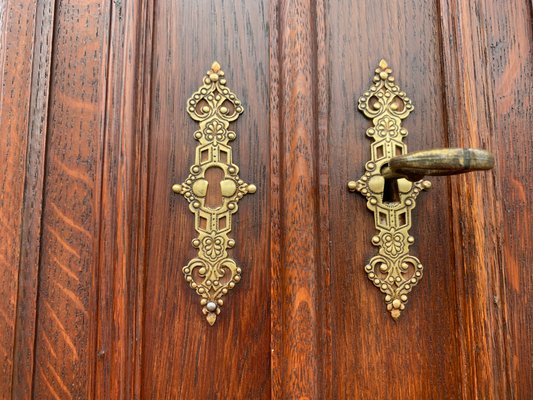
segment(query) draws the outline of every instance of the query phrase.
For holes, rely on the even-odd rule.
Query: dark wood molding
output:
[[[49,104],[50,80],[51,76],[55,2],[46,3],[37,1],[35,19],[35,29],[32,61],[31,94],[29,107],[28,144],[26,155],[26,170],[23,208],[19,270],[19,278],[17,302],[16,336],[14,346],[12,393],[15,398],[31,398],[32,390],[35,350],[34,346],[36,323],[38,287],[38,278],[41,248],[41,229],[44,185],[45,181],[45,165]]]
[[[317,36],[316,3],[309,1],[292,2],[281,1],[274,7],[273,14],[277,30],[271,34],[271,46],[275,60],[271,60],[271,99],[276,105],[270,112],[279,115],[279,122],[270,127],[274,154],[272,158],[272,178],[275,203],[279,210],[273,209],[273,233],[278,234],[280,238],[272,238],[272,242],[279,243],[272,254],[273,316],[273,332],[280,336],[273,337],[272,350],[272,363],[275,367],[273,382],[273,398],[320,398],[322,379],[320,374],[321,366],[321,335],[319,282],[320,254],[319,232],[320,224],[319,186],[317,106],[319,99],[317,80]]]

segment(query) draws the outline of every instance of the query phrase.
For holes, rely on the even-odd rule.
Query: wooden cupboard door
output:
[[[95,381],[95,363],[97,358],[96,340],[98,321],[98,277],[99,255],[105,252],[104,245],[99,252],[101,222],[104,218],[102,171],[106,125],[106,72],[108,68],[110,14],[106,1],[0,1],[0,51],[2,88],[0,98],[0,165],[0,219],[1,223],[0,270],[0,397],[17,399],[78,398],[92,397]]]
[[[419,1],[395,3],[374,1],[353,3],[340,1],[324,4],[325,21],[327,85],[329,92],[327,119],[329,253],[330,283],[325,286],[330,324],[327,335],[331,342],[331,375],[330,398],[493,398],[528,398],[533,383],[531,311],[519,305],[531,297],[531,276],[524,261],[532,256],[531,245],[526,243],[533,230],[524,223],[531,220],[530,213],[519,218],[515,213],[530,202],[523,194],[531,192],[531,179],[526,171],[531,168],[532,141],[526,127],[530,122],[533,95],[531,58],[532,16],[531,3],[518,1],[506,2]],[[363,164],[370,157],[370,141],[364,132],[372,124],[356,108],[356,100],[370,85],[374,69],[382,56],[387,59],[400,86],[414,103],[415,110],[402,124],[410,132],[405,141],[411,151],[443,147],[481,147],[494,152],[497,167],[489,173],[474,173],[448,178],[432,177],[433,188],[418,198],[411,233],[416,240],[409,253],[418,256],[424,266],[423,278],[410,294],[408,305],[396,323],[386,311],[382,295],[365,276],[364,266],[378,250],[369,244],[375,230],[372,214],[364,206],[362,196],[342,190],[348,176],[356,179],[364,173]]]
[[[146,213],[146,234],[142,245],[145,249],[143,271],[145,282],[143,297],[141,398],[262,398],[268,395],[270,388],[269,215],[269,170],[270,166],[268,72],[269,63],[268,4],[264,1],[226,3],[223,8],[215,2],[187,2],[161,1],[154,4],[154,23],[151,44],[150,100],[147,110],[150,120],[148,130]],[[171,186],[186,179],[195,156],[197,142],[193,136],[199,125],[185,112],[188,106],[187,99],[197,90],[214,60],[220,63],[229,88],[243,101],[245,112],[229,127],[236,132],[237,138],[228,144],[233,148],[233,162],[239,166],[241,178],[256,185],[258,192],[245,196],[239,203],[238,212],[233,215],[231,236],[237,245],[229,252],[242,270],[242,281],[224,297],[225,303],[213,327],[209,325],[201,311],[200,298],[185,282],[182,269],[198,252],[190,243],[197,235],[187,201],[170,190]]]
[[[261,0],[255,1],[177,0],[24,0],[0,3],[0,60],[1,64],[0,137],[0,399],[360,399],[377,398],[420,399],[526,399],[533,388],[533,330],[530,209],[533,106],[532,70],[533,8],[528,0],[470,2],[455,0],[389,2],[384,0],[360,1]],[[361,175],[371,150],[365,131],[372,124],[356,109],[358,97],[368,88],[379,59],[386,57],[400,86],[412,100],[416,109],[405,122],[409,151],[438,147],[483,147],[495,153],[496,167],[491,172],[433,179],[433,190],[419,197],[411,231],[416,240],[410,251],[424,263],[424,276],[410,295],[407,307],[398,321],[392,321],[380,293],[367,278],[363,267],[376,251],[370,240],[376,229],[362,196],[348,192],[345,183]],[[257,185],[257,193],[243,197],[233,221],[231,255],[243,269],[241,282],[229,293],[214,326],[208,326],[195,293],[186,284],[181,268],[193,257],[194,219],[185,200],[171,191],[172,185],[185,179],[195,158],[197,124],[186,113],[187,99],[198,87],[214,59],[222,65],[228,85],[243,102],[245,112],[230,126],[238,135],[231,148],[242,178]]]

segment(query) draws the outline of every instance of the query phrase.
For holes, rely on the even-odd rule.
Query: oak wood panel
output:
[[[316,20],[314,3],[305,1],[280,1],[277,11],[278,31],[271,46],[279,46],[279,76],[273,77],[273,89],[278,90],[279,100],[275,109],[279,114],[279,123],[272,132],[272,140],[276,143],[277,161],[275,180],[280,182],[279,191],[279,219],[274,219],[274,230],[280,237],[272,237],[272,241],[279,241],[272,268],[276,289],[273,293],[273,323],[278,336],[272,338],[272,360],[276,368],[273,372],[275,385],[272,392],[273,398],[316,398],[320,396],[321,379],[319,375],[320,354],[319,349],[319,328],[317,270],[319,264],[318,229],[319,207],[317,199],[317,138],[315,89],[316,85]]]
[[[93,392],[96,351],[97,302],[96,267],[98,259],[98,239],[100,227],[101,176],[105,119],[107,54],[110,6],[108,1],[87,0],[82,2],[64,0],[56,4],[49,110],[41,255],[35,348],[35,366],[33,386],[33,397],[38,398],[92,398]]]
[[[95,398],[108,399],[140,398],[140,364],[142,308],[138,308],[137,299],[142,299],[143,265],[138,259],[143,254],[145,243],[142,236],[145,228],[142,222],[147,205],[144,200],[147,158],[145,141],[149,132],[144,126],[143,112],[148,106],[149,82],[146,69],[150,64],[150,58],[146,56],[146,40],[151,34],[152,13],[150,1],[137,2],[113,3],[111,11],[111,28],[107,106],[106,104],[105,150],[102,187],[102,227],[100,236],[99,273],[99,320],[97,342],[98,353],[95,382]]]
[[[269,8],[266,2],[169,1],[154,2],[154,28],[152,42],[148,177],[147,234],[146,252],[144,261],[146,277],[142,339],[141,398],[268,398],[270,393],[269,242],[269,140],[268,85],[269,49],[267,24]],[[181,269],[196,253],[190,242],[195,236],[194,219],[185,200],[171,192],[171,185],[185,179],[193,162],[196,142],[192,136],[198,125],[186,114],[186,101],[201,83],[213,60],[218,60],[226,74],[228,85],[243,102],[245,112],[231,126],[238,138],[232,143],[234,159],[240,168],[240,177],[257,185],[257,193],[244,197],[234,218],[232,234],[237,244],[231,253],[243,270],[242,280],[229,294],[214,326],[209,326],[201,312],[199,298],[185,281]]]
[[[0,3],[0,75],[2,83],[0,97],[0,229],[2,233],[0,244],[0,324],[0,394],[3,398],[11,391],[14,360],[17,298],[19,278],[22,224],[28,138],[28,115],[30,106],[33,48],[36,6],[35,1]]]
[[[326,1],[318,0],[316,4],[316,90],[316,126],[318,137],[316,156],[318,157],[317,174],[317,185],[319,189],[318,205],[319,209],[319,227],[317,237],[320,257],[317,268],[317,279],[323,284],[318,286],[318,311],[320,316],[318,324],[320,364],[321,394],[322,398],[333,398],[334,394],[333,387],[332,333],[332,318],[336,310],[332,309],[331,294],[331,267],[330,260],[331,228],[329,195],[330,191],[329,182],[329,174],[330,162],[328,149],[331,133],[329,129],[330,93],[328,74],[328,65],[329,55],[327,37],[327,16]]]
[[[135,292],[134,307],[134,336],[135,342],[132,359],[134,366],[132,388],[132,392],[135,399],[141,398],[143,388],[142,381],[144,314],[145,307],[144,300],[146,276],[145,262],[147,237],[149,181],[148,171],[149,157],[151,97],[152,89],[151,85],[153,48],[152,43],[154,27],[154,7],[153,0],[147,0],[143,7],[133,9],[141,11],[140,16],[139,27],[146,27],[137,38],[139,50],[133,54],[137,55],[138,68],[133,71],[134,76],[138,76],[137,93],[144,91],[144,95],[136,97],[136,105],[132,110],[131,115],[136,115],[135,122],[131,128],[139,137],[135,151],[139,159],[137,163],[136,186],[136,200],[133,206],[137,211],[132,228],[137,228],[132,239],[134,251],[132,255],[132,264],[135,269],[136,277],[134,288]]]
[[[109,57],[107,68],[108,78],[107,82],[108,90],[105,107],[105,123],[104,130],[101,205],[98,265],[98,297],[97,356],[96,363],[94,397],[101,399],[115,399],[131,398],[131,383],[133,367],[131,356],[134,340],[132,320],[134,316],[134,308],[130,296],[134,292],[131,287],[135,285],[134,270],[129,263],[132,252],[131,245],[131,234],[133,230],[132,211],[135,193],[132,180],[136,170],[134,152],[135,132],[128,127],[136,120],[131,113],[138,95],[135,91],[137,81],[130,76],[135,69],[137,28],[136,20],[140,15],[132,15],[130,3],[123,6],[119,3],[112,3],[110,12],[111,18],[110,24]],[[126,55],[129,51],[131,58]]]
[[[450,232],[451,218],[448,185],[443,177],[432,179],[435,188],[418,196],[411,233],[416,241],[409,251],[419,258],[425,267],[423,279],[411,293],[406,308],[396,323],[386,310],[382,294],[367,278],[363,267],[377,251],[370,241],[375,232],[373,217],[360,194],[347,192],[346,181],[362,176],[364,164],[370,157],[370,141],[364,133],[372,122],[357,110],[357,100],[370,85],[374,70],[381,58],[387,59],[400,86],[413,101],[415,110],[402,124],[410,133],[405,140],[410,151],[447,146],[438,6],[434,1],[389,2],[385,1],[352,2],[340,1],[328,3],[326,14],[330,107],[328,123],[329,151],[329,196],[331,237],[331,294],[334,398],[461,398],[461,363],[459,343],[456,337],[457,322],[452,240]]]
[[[0,226],[0,398],[60,398],[387,398],[527,398],[533,387],[532,299],[530,193],[532,102],[532,6],[527,0],[473,3],[451,0],[398,3],[297,1],[228,2],[59,0],[0,2],[2,85],[0,103]],[[410,150],[453,145],[486,147],[497,155],[494,173],[432,179],[435,189],[419,196],[412,233],[417,240],[411,251],[425,264],[425,276],[411,294],[407,309],[395,324],[386,311],[381,293],[367,279],[362,267],[377,250],[369,243],[375,228],[362,196],[346,192],[346,180],[359,177],[369,156],[370,140],[363,135],[370,122],[356,109],[357,99],[370,84],[373,70],[381,57],[387,58],[401,87],[412,97],[416,110],[405,122]],[[215,327],[209,327],[201,313],[198,298],[184,281],[181,268],[192,256],[193,218],[184,199],[171,193],[170,186],[184,178],[194,158],[196,124],[185,113],[185,102],[215,58],[222,63],[230,86],[244,102],[245,112],[232,127],[239,137],[231,144],[243,178],[258,185],[258,192],[242,200],[232,233],[237,243],[232,255],[243,268],[243,281],[230,293]]]
[[[271,1],[269,5],[269,19],[270,23],[269,42],[270,46],[269,53],[269,111],[270,133],[270,168],[269,175],[271,196],[269,218],[270,216],[270,262],[271,266],[270,275],[270,299],[271,309],[270,328],[271,332],[270,345],[272,354],[270,359],[271,365],[271,398],[275,399],[283,397],[283,375],[280,371],[283,360],[278,351],[281,347],[282,328],[281,319],[283,307],[282,302],[276,300],[281,296],[282,287],[281,282],[281,250],[282,246],[281,201],[281,157],[280,148],[281,144],[280,129],[281,122],[280,116],[280,63],[279,56],[280,52],[279,39],[280,28],[279,17],[279,2]]]
[[[45,157],[51,63],[52,59],[52,42],[54,23],[54,1],[46,2],[37,2],[34,42],[33,48],[31,89],[28,131],[28,148],[26,160],[26,168],[23,221],[21,236],[21,256],[19,266],[19,277],[17,307],[16,332],[14,354],[12,398],[31,398],[34,366],[36,313],[38,290],[38,277],[44,181],[45,177]]]
[[[532,29],[533,25],[532,4],[528,1],[516,1],[507,2],[488,1],[475,5],[464,2],[441,1],[443,36],[451,39],[444,48],[450,145],[481,146],[489,149],[495,154],[496,166],[491,174],[466,175],[452,180],[455,248],[456,261],[461,289],[458,293],[461,326],[459,332],[465,354],[463,395],[468,398],[529,398],[533,389],[533,335],[532,330],[533,312],[530,306],[533,295],[533,275],[531,271],[533,231],[531,227],[531,173],[533,141],[531,135],[533,96],[531,81],[533,74]]]

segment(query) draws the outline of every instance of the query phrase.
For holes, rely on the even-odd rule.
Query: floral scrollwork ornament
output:
[[[365,165],[365,173],[359,180],[349,182],[348,186],[351,191],[358,191],[367,199],[367,208],[374,213],[375,225],[377,232],[372,238],[372,244],[379,247],[378,254],[372,258],[365,267],[365,271],[372,283],[384,293],[386,306],[392,317],[396,320],[404,309],[408,299],[408,295],[422,277],[423,267],[417,258],[409,254],[409,248],[414,242],[414,238],[408,234],[411,227],[411,212],[415,206],[415,201],[420,192],[431,187],[431,182],[424,180],[414,182],[401,178],[388,181],[383,177],[381,171],[388,166],[389,159],[407,153],[407,146],[402,140],[409,133],[400,124],[414,109],[411,101],[395,82],[392,71],[385,60],[381,60],[373,78],[373,85],[359,98],[358,107],[373,122],[373,126],[367,129],[366,135],[374,140],[371,146],[371,158]]]
[[[223,298],[241,279],[242,270],[228,255],[228,249],[235,247],[235,240],[229,237],[232,227],[232,216],[238,211],[238,203],[247,193],[255,193],[256,189],[255,185],[245,183],[238,175],[239,169],[232,159],[232,149],[228,142],[235,140],[237,136],[235,132],[228,130],[230,122],[235,121],[244,110],[240,100],[226,86],[226,80],[219,64],[215,61],[203,80],[203,84],[190,98],[187,103],[187,111],[191,118],[199,123],[199,129],[194,132],[194,137],[199,143],[196,148],[195,162],[190,168],[190,173],[184,183],[172,185],[173,191],[185,197],[189,204],[189,209],[195,216],[195,229],[198,235],[191,243],[198,251],[198,256],[190,261],[183,269],[185,279],[200,297],[202,311],[210,325],[214,324],[224,303]],[[221,204],[214,206],[207,203],[207,191],[210,184],[205,173],[211,168],[217,168],[223,171],[223,178],[220,182]]]

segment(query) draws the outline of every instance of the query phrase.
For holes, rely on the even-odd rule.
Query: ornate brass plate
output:
[[[392,72],[385,60],[381,60],[373,78],[373,85],[359,98],[358,109],[373,121],[373,126],[367,129],[366,135],[374,140],[371,146],[371,158],[365,165],[366,173],[356,182],[352,181],[347,184],[351,191],[358,191],[367,199],[367,206],[374,214],[375,225],[377,232],[372,238],[372,244],[379,247],[378,254],[364,267],[368,277],[385,295],[385,302],[388,310],[393,318],[397,319],[405,308],[409,294],[422,277],[423,269],[419,259],[409,254],[409,246],[414,243],[414,238],[408,233],[411,226],[411,212],[415,206],[415,200],[420,192],[431,187],[431,182],[424,180],[412,182],[405,178],[386,178],[390,159],[407,153],[407,145],[402,141],[409,133],[400,124],[414,109],[411,101],[395,82]]]
[[[255,185],[245,183],[239,176],[239,167],[233,163],[230,141],[236,140],[236,133],[228,129],[230,122],[235,121],[244,110],[240,100],[226,86],[226,80],[219,64],[215,61],[203,81],[203,85],[192,95],[187,104],[187,111],[193,120],[199,122],[199,129],[194,132],[194,138],[200,142],[196,148],[195,162],[190,168],[190,173],[184,183],[172,185],[173,191],[184,196],[189,203],[189,208],[195,216],[195,229],[199,235],[191,242],[193,246],[198,249],[198,256],[190,261],[183,269],[186,280],[201,298],[200,303],[209,325],[214,324],[223,304],[223,297],[241,280],[241,269],[234,260],[228,257],[228,249],[234,247],[236,241],[229,237],[232,227],[232,215],[237,212],[239,200],[247,193],[255,193],[256,189]],[[223,177],[220,181],[221,204],[211,205],[207,200],[208,185],[215,185],[207,179],[206,172],[212,168],[221,170]]]

